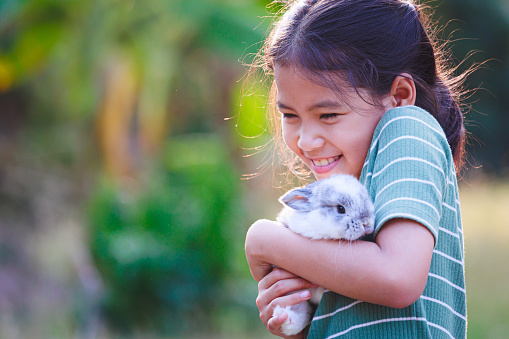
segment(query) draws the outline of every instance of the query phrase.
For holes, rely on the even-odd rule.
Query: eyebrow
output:
[[[307,108],[308,112],[318,108],[341,108],[345,106],[336,101],[328,99],[326,99],[316,103],[310,107]],[[285,109],[294,110],[294,109],[290,107],[279,101],[277,103],[277,107]]]

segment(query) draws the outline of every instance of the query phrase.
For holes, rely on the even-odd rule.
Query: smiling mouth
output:
[[[323,167],[328,165],[336,161],[340,158],[339,154],[338,156],[328,158],[318,159],[311,159],[312,164],[316,167]]]

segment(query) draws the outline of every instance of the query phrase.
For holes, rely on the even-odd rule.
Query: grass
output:
[[[465,249],[468,319],[468,338],[509,338],[509,290],[507,286],[509,279],[509,270],[507,264],[509,256],[509,182],[495,182],[475,182],[468,185],[464,183],[460,188],[460,195],[465,243]]]

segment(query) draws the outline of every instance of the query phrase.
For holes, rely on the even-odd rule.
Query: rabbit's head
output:
[[[334,175],[329,178],[320,180],[303,187],[291,190],[278,200],[286,206],[277,219],[294,231],[308,237],[316,239],[336,239],[355,240],[366,234],[373,232],[374,224],[374,208],[367,190],[355,177],[348,175]]]

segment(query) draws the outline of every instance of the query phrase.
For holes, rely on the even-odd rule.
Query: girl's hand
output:
[[[281,326],[287,319],[287,314],[283,313],[277,317],[272,317],[274,308],[278,305],[282,307],[292,306],[307,300],[310,298],[311,294],[307,288],[316,287],[316,285],[289,272],[279,268],[275,268],[261,280],[258,285],[258,295],[256,304],[260,312],[260,317],[265,326],[273,334],[285,338],[305,338],[304,331],[296,335],[290,337],[283,334],[281,330]]]

